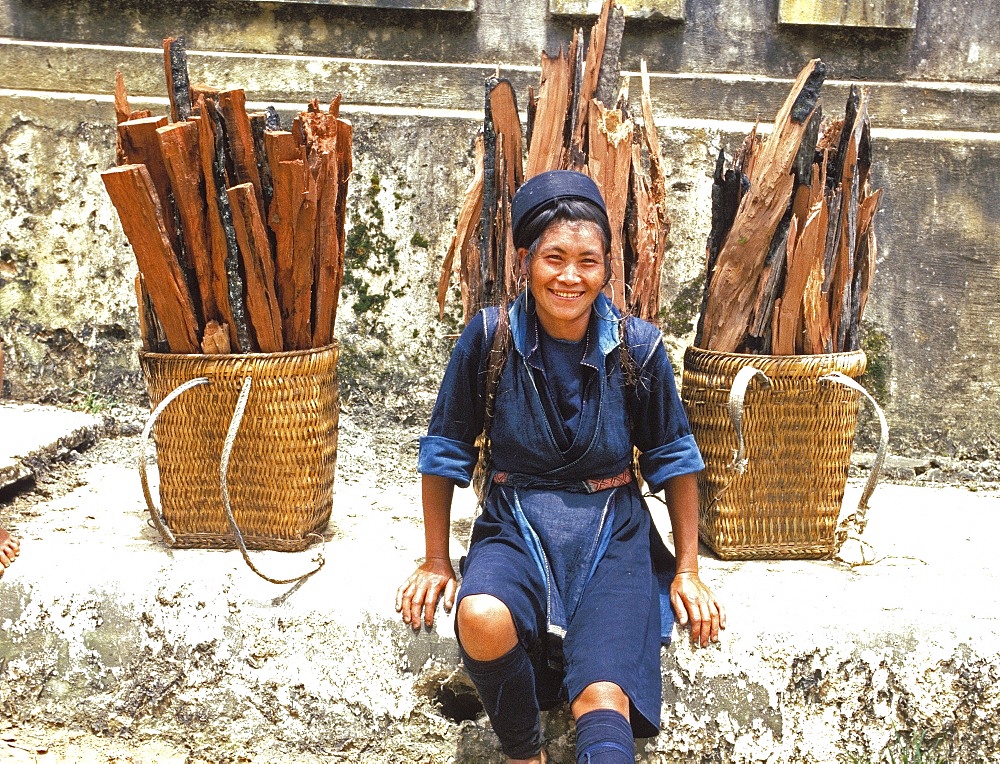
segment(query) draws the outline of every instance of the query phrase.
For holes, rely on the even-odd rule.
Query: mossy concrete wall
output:
[[[310,99],[344,94],[344,112],[355,123],[355,168],[349,205],[352,247],[338,335],[344,345],[342,373],[347,388],[394,401],[400,417],[419,415],[440,374],[458,321],[456,298],[442,323],[435,318],[434,287],[462,194],[472,174],[471,142],[480,121],[482,78],[498,64],[514,82],[523,104],[543,47],[554,52],[585,19],[553,14],[548,0],[479,0],[472,11],[405,8],[391,0],[374,7],[246,0],[159,3],[101,0],[65,4],[43,1],[0,0],[0,338],[7,356],[4,395],[22,399],[63,399],[83,389],[124,397],[141,396],[135,353],[137,331],[131,284],[136,265],[97,174],[114,162],[112,92],[115,70],[122,70],[135,105],[166,111],[159,41],[167,35],[186,35],[193,82],[245,87],[251,100],[278,105],[286,119]],[[914,30],[845,28],[779,24],[777,0],[687,0],[683,22],[653,18],[628,22],[623,49],[624,69],[635,72],[642,57],[650,63],[655,112],[668,165],[672,231],[663,284],[663,327],[675,359],[690,339],[710,214],[710,174],[718,148],[734,149],[755,120],[770,121],[788,90],[788,80],[809,57],[822,57],[830,67],[823,103],[827,112],[840,115],[850,80],[869,84],[875,147],[874,184],[887,192],[876,225],[881,250],[866,342],[879,375],[871,380],[887,408],[897,450],[930,449],[997,457],[1000,408],[992,403],[1000,383],[1000,329],[993,315],[1000,265],[995,249],[1000,231],[1000,193],[990,179],[1000,157],[1000,46],[991,32],[1000,2],[920,2]]]

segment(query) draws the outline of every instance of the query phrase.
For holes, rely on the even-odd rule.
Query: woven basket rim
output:
[[[866,355],[864,349],[820,354],[802,354],[782,355],[762,354],[740,353],[712,350],[690,345],[685,350],[685,356],[689,353],[704,354],[710,356],[726,357],[741,360],[793,361],[797,359],[845,359],[853,356]]]
[[[255,353],[230,353],[226,354],[184,353],[167,353],[139,350],[138,355],[139,359],[162,360],[203,360],[211,358],[268,359],[295,358],[294,357],[316,354],[338,348],[339,344],[338,340],[333,340],[330,344],[314,348],[270,353],[259,352]]]

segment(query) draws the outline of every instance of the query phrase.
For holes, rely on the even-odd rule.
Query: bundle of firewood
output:
[[[646,319],[656,319],[659,312],[660,268],[669,231],[662,160],[653,119],[648,76],[642,63],[641,122],[634,119],[629,102],[627,83],[621,88],[619,55],[624,27],[624,10],[606,0],[585,49],[582,29],[576,31],[565,54],[562,47],[555,57],[542,53],[539,91],[529,88],[527,103],[527,128],[523,137],[515,92],[510,82],[497,75],[486,80],[485,117],[482,133],[476,139],[476,171],[461,207],[455,233],[443,264],[437,299],[442,313],[453,268],[459,272],[464,317],[466,322],[483,306],[501,304],[514,297],[519,267],[510,225],[510,201],[523,180],[554,168],[583,171],[595,180],[606,200],[612,232],[611,254],[613,278],[608,291],[618,306]],[[522,138],[529,146],[526,167],[522,159]]]
[[[283,130],[275,108],[247,114],[244,90],[218,90],[189,84],[183,39],[164,40],[166,78],[171,108],[170,118],[130,110],[121,73],[116,79],[115,104],[118,126],[117,167],[101,174],[139,265],[136,287],[143,343],[146,350],[181,353],[277,352],[318,347],[331,344],[344,267],[346,197],[352,165],[352,126],[339,117],[339,94],[325,112],[315,100],[295,118],[291,130]]]
[[[812,60],[799,75],[766,140],[761,141],[755,128],[730,163],[720,151],[713,185],[712,226],[708,242],[706,284],[695,345],[709,350],[781,355],[814,354],[854,350],[859,347],[859,330],[875,269],[876,243],[873,222],[881,191],[872,191],[869,184],[872,154],[867,91],[852,85],[844,118],[824,121],[818,96],[826,71],[822,61]]]

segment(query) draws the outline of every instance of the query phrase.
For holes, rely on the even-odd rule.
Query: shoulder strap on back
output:
[[[488,479],[491,471],[490,433],[495,410],[495,401],[500,378],[512,345],[509,317],[507,306],[500,306],[497,310],[497,319],[486,360],[486,373],[484,395],[484,427],[479,439],[479,458],[474,471],[472,483],[481,507],[485,499]],[[487,336],[489,336],[491,310],[484,313]]]

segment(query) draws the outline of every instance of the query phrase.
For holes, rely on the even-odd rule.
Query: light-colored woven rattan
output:
[[[691,347],[685,353],[682,395],[693,433],[707,465],[699,477],[700,533],[702,540],[722,559],[830,558],[834,553],[835,530],[843,499],[857,421],[860,394],[840,385],[819,384],[819,377],[836,370],[856,380],[864,371],[867,359],[862,351],[824,355],[790,356],[764,356],[723,353]],[[746,394],[743,421],[748,466],[741,475],[733,465],[738,440],[726,406],[736,372],[750,364],[771,378],[771,390],[752,384]]]
[[[337,448],[338,400],[336,372],[338,348],[334,345],[319,349],[271,354],[205,355],[140,353],[140,361],[153,407],[179,385],[193,378],[207,377],[211,382],[188,390],[164,409],[153,430],[160,476],[159,494],[166,524],[176,537],[174,546],[184,548],[232,548],[237,546],[224,514],[219,472],[224,441],[244,379],[252,378],[251,392],[231,456],[228,485],[234,517],[248,548],[293,551],[305,549],[327,525],[331,512]]]

